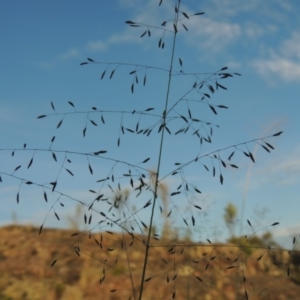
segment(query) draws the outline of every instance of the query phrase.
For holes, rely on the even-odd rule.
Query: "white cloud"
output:
[[[238,2],[230,0],[213,0],[215,11],[219,14],[223,16],[225,15],[229,16],[233,16],[241,13],[242,12],[254,10],[256,8],[260,1],[259,0],[245,1],[240,1]]]
[[[107,49],[108,47],[108,43],[104,42],[100,40],[96,41],[92,41],[90,42],[86,45],[86,49],[89,51],[103,51]]]
[[[189,28],[189,35],[188,42],[193,44],[200,48],[208,49],[216,52],[221,50],[225,47],[234,42],[241,36],[242,32],[240,25],[228,21],[221,21],[216,18],[201,17],[191,17],[185,25]],[[172,22],[170,16],[174,10],[174,2],[165,0],[163,4],[159,10],[157,10],[157,1],[153,0],[145,3],[139,0],[130,1],[128,0],[120,0],[119,3],[123,8],[133,7],[136,11],[130,19],[134,22],[156,26],[160,24],[165,20],[169,20],[165,29],[173,31]],[[136,30],[128,26],[123,32],[113,34],[105,40],[91,41],[85,46],[88,51],[103,51],[107,49],[112,45],[115,45],[123,43],[140,43],[144,40],[136,38],[148,27],[141,27]],[[152,37],[159,37],[163,32],[159,30],[153,30],[150,28]],[[182,10],[188,14],[193,14],[194,12],[189,9],[189,7],[182,5]],[[134,2],[139,3],[134,6],[131,4]],[[180,25],[179,30],[184,30]]]
[[[58,57],[62,60],[68,60],[79,56],[79,54],[80,54],[78,50],[74,48],[73,48],[71,49],[70,49],[63,54],[59,56],[61,57]]]
[[[289,12],[293,10],[293,5],[287,1],[285,0],[276,0],[276,1],[282,9],[287,11]]]
[[[247,23],[244,29],[245,34],[249,37],[252,38],[256,38],[263,35],[265,32],[265,28],[262,27],[255,23]]]
[[[206,2],[203,6],[210,7],[211,2],[212,11],[209,11],[210,14],[213,14],[219,18],[233,17],[247,13],[254,13],[264,18],[275,20],[282,20],[289,17],[288,13],[295,11],[297,7],[297,5],[289,3],[285,0],[263,1],[259,0],[245,1],[219,0],[206,0]]]
[[[270,81],[275,77],[278,77],[286,81],[300,81],[300,62],[296,62],[292,60],[286,58],[282,58],[278,56],[273,56],[272,58],[267,60],[261,59],[255,60],[252,65],[260,75]]]
[[[279,184],[283,186],[291,185],[296,183],[299,182],[300,168],[300,164],[299,153],[298,156],[293,156],[288,158],[280,163],[275,166],[277,167],[272,167],[267,171],[272,174],[276,176]]]
[[[243,66],[242,65],[240,62],[232,60],[233,61],[228,61],[225,65],[231,69],[239,69]]]
[[[211,51],[220,51],[220,50],[236,40],[241,36],[241,29],[238,24],[234,24],[227,22],[221,22],[213,20],[212,19],[203,17],[198,19],[194,18],[190,20],[188,27],[195,33],[196,37],[194,35],[192,38],[193,43],[197,43],[199,48],[207,48]]]
[[[141,5],[142,0],[119,0],[119,4],[121,7],[128,8],[133,8],[139,6],[137,5]]]
[[[263,166],[260,170],[260,174],[261,178],[265,178],[261,182],[265,180],[271,181],[277,185],[284,186],[290,186],[299,183],[300,173],[300,145],[292,152],[288,153],[282,157],[278,158],[278,157],[274,158],[268,165]]]
[[[132,32],[132,31],[130,32],[125,32],[122,34],[115,34],[111,36],[108,40],[108,43],[111,44],[117,44],[125,42],[135,42],[135,43],[140,40],[137,40],[137,36],[136,32]]]
[[[165,10],[160,10],[157,14],[157,1],[155,0],[145,2],[141,0],[120,0],[119,3],[121,7],[128,8],[136,10],[136,13],[132,14],[131,20],[137,23],[145,24],[154,25],[160,24],[164,14]],[[128,24],[124,24],[125,28],[122,32],[113,34],[104,40],[99,40],[91,41],[85,46],[86,50],[91,51],[103,51],[107,50],[110,46],[125,43],[141,43],[143,39],[139,39],[140,34],[147,29],[147,26],[142,27],[138,28],[131,28]],[[152,37],[161,33],[153,30],[151,32]]]
[[[78,57],[80,54],[79,50],[75,49],[76,48],[71,48],[64,53],[60,55],[55,57],[52,61],[45,62],[41,62],[37,63],[38,67],[39,67],[44,70],[49,71],[53,70],[58,64],[58,62],[59,60],[64,61]]]
[[[137,35],[136,32],[126,30],[122,33],[118,34],[114,34],[111,36],[105,41],[100,40],[96,41],[90,41],[85,47],[86,50],[92,52],[102,52],[108,49],[111,45],[115,44],[128,43],[126,42],[135,43],[139,42],[141,41],[137,39]]]
[[[265,78],[270,81],[274,81],[274,78],[278,78],[287,81],[300,81],[300,34],[296,32],[293,32],[290,39],[288,39],[282,42],[278,50],[271,49],[269,52],[270,57],[266,59],[258,59],[253,61],[252,65],[259,74]]]
[[[57,56],[53,61],[43,62],[39,62],[37,65],[42,69],[46,71],[50,71],[54,69],[57,65],[58,60],[62,60],[63,61],[78,57],[80,54],[79,50],[78,50],[74,48],[67,50],[66,52],[61,55]]]
[[[293,32],[291,38],[283,42],[283,43],[281,46],[280,51],[284,56],[300,60],[300,33],[296,32]]]

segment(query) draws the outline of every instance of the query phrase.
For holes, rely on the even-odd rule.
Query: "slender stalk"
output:
[[[131,267],[129,259],[128,251],[127,247],[126,240],[124,237],[124,231],[123,234],[123,238],[125,250],[126,251],[127,263],[130,276],[131,283],[132,287],[132,291],[134,299],[137,299],[136,295],[136,291],[134,285],[133,278],[132,274]]]
[[[162,118],[162,124],[163,126],[161,132],[161,137],[159,149],[159,153],[157,167],[157,172],[155,180],[154,195],[150,220],[149,228],[146,245],[143,268],[141,279],[139,298],[139,300],[142,300],[143,290],[144,283],[147,265],[148,260],[148,256],[150,245],[150,241],[152,230],[152,225],[154,216],[155,204],[156,206],[157,193],[159,178],[160,169],[163,147],[164,137],[166,121],[168,107],[169,99],[169,95],[171,86],[172,74],[173,65],[175,49],[177,33],[177,30],[174,30],[174,33],[172,49],[168,79],[167,90],[166,94],[165,107]],[[180,4],[180,0],[176,3],[177,8],[177,12],[175,16],[174,24],[177,26],[178,18],[178,13]]]

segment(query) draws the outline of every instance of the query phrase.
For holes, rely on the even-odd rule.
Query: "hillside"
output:
[[[132,292],[132,283],[138,289],[143,256],[144,246],[139,242],[140,236],[133,237],[108,232],[98,233],[92,235],[81,233],[71,236],[75,232],[66,230],[44,229],[39,237],[37,228],[26,226],[7,226],[0,229],[0,300],[6,300],[11,299],[15,300],[20,299],[38,300],[43,299],[79,300],[84,299],[134,299]],[[191,244],[158,240],[156,236],[152,242],[154,247],[150,248],[150,263],[147,270],[144,299],[203,299],[207,300],[218,299],[232,300],[237,299],[245,299],[245,287],[250,300],[261,299],[283,300],[288,299],[299,299],[300,292],[298,263],[296,254],[290,255],[286,252],[276,250],[256,249],[249,257],[237,247],[230,247],[223,245],[196,245]],[[57,259],[56,263],[51,267],[52,262]],[[287,276],[288,264],[290,274]],[[246,281],[242,280],[245,275]]]

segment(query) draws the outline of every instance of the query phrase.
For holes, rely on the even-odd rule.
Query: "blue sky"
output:
[[[140,111],[154,106],[155,119],[162,112],[166,88],[166,72],[148,69],[146,87],[142,88],[143,71],[132,95],[130,88],[133,78],[129,73],[135,69],[135,63],[168,69],[172,36],[166,32],[164,51],[156,47],[163,31],[151,29],[151,37],[139,37],[146,29],[128,27],[124,21],[129,20],[156,26],[173,18],[174,2],[165,0],[160,8],[158,1],[122,0],[118,1],[90,1],[86,3],[79,1],[4,1],[0,3],[1,30],[0,89],[0,169],[2,180],[0,191],[1,202],[0,225],[12,222],[12,212],[16,213],[18,222],[40,225],[50,210],[45,226],[67,226],[66,217],[75,213],[75,202],[65,200],[65,207],[53,206],[63,219],[58,223],[50,207],[58,197],[49,191],[49,203],[43,202],[43,188],[21,184],[19,205],[15,199],[21,182],[4,174],[11,174],[16,166],[23,165],[14,175],[42,184],[48,184],[58,173],[65,156],[57,152],[58,163],[54,162],[50,153],[32,150],[16,151],[13,158],[9,149],[21,149],[26,142],[28,149],[49,149],[51,137],[56,136],[52,149],[85,152],[93,152],[103,149],[108,151],[105,157],[121,159],[136,164],[151,156],[150,161],[143,165],[146,169],[154,169],[157,158],[159,137],[156,133],[148,137],[127,133],[121,137],[121,147],[116,147],[122,115],[110,111]],[[254,142],[247,145],[256,158],[255,165],[244,155],[236,154],[232,162],[239,166],[238,170],[231,168],[221,169],[225,179],[223,185],[199,164],[185,169],[185,176],[191,185],[200,189],[202,194],[192,201],[204,208],[200,213],[194,212],[197,221],[195,239],[224,239],[229,234],[223,223],[223,210],[229,200],[239,208],[239,216],[243,215],[243,234],[252,233],[246,225],[246,218],[258,229],[278,221],[280,225],[271,232],[290,248],[292,236],[300,234],[299,210],[300,152],[299,127],[300,97],[300,21],[298,17],[300,6],[299,1],[253,1],[245,3],[222,0],[182,1],[181,10],[189,14],[200,12],[206,13],[183,21],[189,30],[180,29],[175,56],[174,72],[180,72],[178,58],[182,59],[184,73],[197,73],[214,72],[227,65],[230,71],[243,74],[222,82],[229,90],[219,90],[212,98],[212,103],[226,105],[229,109],[219,109],[217,117],[205,106],[191,106],[192,113],[202,119],[220,125],[218,129],[214,127],[213,143],[199,147],[199,143],[192,134],[174,136],[174,132],[184,124],[174,122],[173,136],[167,136],[163,155],[162,174],[170,173],[176,162],[186,162],[201,154],[282,131],[282,136],[266,140],[276,148],[270,155]],[[89,189],[100,190],[97,180],[107,176],[113,167],[112,161],[90,158],[90,163],[96,172],[89,174],[86,156],[70,155],[72,162],[68,167],[75,174],[74,178],[62,169],[59,179],[58,190],[88,203],[94,198]],[[86,138],[81,135],[86,123],[87,113],[66,115],[61,128],[55,129],[62,116],[57,115],[37,120],[39,114],[53,114],[50,101],[54,102],[57,113],[74,112],[68,101],[74,103],[77,111],[84,112],[91,111],[93,106],[102,111],[106,124],[101,123],[101,113],[89,113],[88,117],[99,125],[94,127],[88,119]],[[173,209],[173,227],[184,228],[180,212],[190,220],[189,204],[182,194],[170,199],[169,210]],[[177,101],[194,83],[193,76],[174,76],[170,101]],[[111,80],[106,76],[101,82],[100,77],[107,65],[101,64],[79,66],[88,57],[103,63],[127,63],[134,66],[119,66]],[[124,127],[135,128],[139,116],[123,113]],[[171,193],[182,182],[177,176],[165,179]],[[132,196],[130,204],[139,208],[145,199],[137,200]],[[119,163],[114,170],[117,179],[124,170]],[[177,113],[187,115],[187,106],[178,106]],[[143,116],[140,124],[153,124],[154,120]],[[34,159],[31,169],[25,169],[34,153]],[[202,162],[211,168],[211,160],[204,158]],[[225,161],[230,152],[219,152]],[[107,70],[108,75],[117,65],[111,64]],[[121,183],[128,186],[128,180],[120,178]],[[140,215],[143,220],[149,215],[145,212]],[[239,223],[235,232],[241,232]],[[155,224],[161,224],[158,217]]]

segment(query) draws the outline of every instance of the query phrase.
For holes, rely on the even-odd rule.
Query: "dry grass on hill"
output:
[[[144,245],[138,241],[139,237],[123,236],[119,234],[102,232],[102,242],[100,233],[92,235],[80,233],[74,236],[70,236],[75,232],[67,230],[44,229],[39,237],[38,228],[30,227],[8,226],[0,229],[0,300],[17,299],[27,299],[34,300],[46,299],[50,300],[59,299],[65,300],[94,299],[129,299],[132,295],[132,282],[138,290],[143,258]],[[222,245],[213,246],[207,245],[196,246],[182,242],[172,243],[162,240],[153,240],[153,244],[158,247],[150,247],[150,259],[146,277],[144,299],[206,299],[245,299],[245,286],[250,300],[277,299],[298,299],[300,292],[299,280],[300,276],[297,267],[292,264],[292,260],[297,263],[295,257],[291,259],[288,253],[273,250],[269,252],[263,249],[257,249],[249,256],[240,253],[239,248]],[[290,277],[287,276],[287,267],[290,258]],[[54,266],[50,266],[54,259],[58,259]],[[245,284],[243,280],[244,274],[246,278]],[[264,253],[263,257],[257,260]]]

